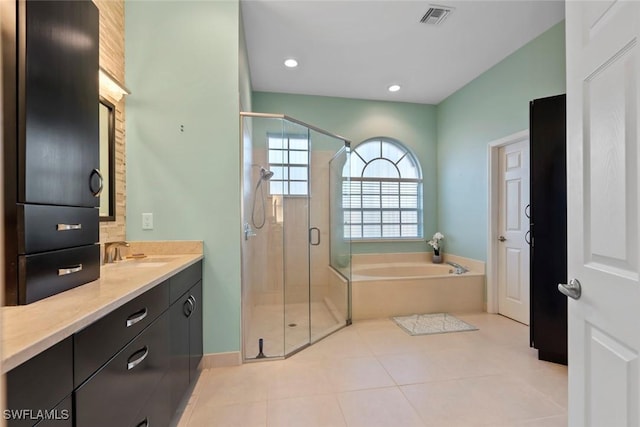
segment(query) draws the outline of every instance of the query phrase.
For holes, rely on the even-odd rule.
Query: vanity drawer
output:
[[[110,361],[75,392],[75,418],[77,426],[105,427],[122,426],[134,426],[141,409],[146,404],[149,397],[160,383],[168,368],[168,317],[165,313],[116,355]]]
[[[130,425],[136,427],[170,426],[173,414],[170,402],[170,376],[166,373],[156,387],[146,403],[139,411],[134,420]]]
[[[88,326],[74,335],[74,386],[78,386],[103,365],[117,352],[163,313],[168,307],[168,281],[165,281]]]
[[[18,257],[19,265],[19,304],[28,304],[89,282],[96,280],[100,277],[100,248],[98,244],[32,255],[22,255]]]
[[[99,242],[99,210],[95,208],[18,204],[18,250],[20,254],[30,254],[92,244]]]
[[[195,284],[202,279],[202,261],[198,261],[198,262],[190,266],[184,270],[178,273],[170,279],[170,303],[173,303],[177,300]]]
[[[34,427],[73,427],[73,419],[72,396],[69,395],[51,411],[48,419],[44,419],[37,423]]]

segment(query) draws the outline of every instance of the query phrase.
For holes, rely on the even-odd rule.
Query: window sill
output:
[[[351,239],[349,240],[345,239],[345,241],[349,241],[352,243],[405,243],[426,242],[426,240],[422,238],[389,238],[385,239],[384,237],[380,239]]]
[[[272,194],[266,197],[271,200],[275,197],[278,197],[286,199],[287,198],[311,198],[310,196],[306,195],[296,195],[284,194],[286,195],[280,194]]]

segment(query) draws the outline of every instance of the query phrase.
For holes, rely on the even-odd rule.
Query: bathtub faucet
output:
[[[454,267],[454,269],[453,273],[456,274],[462,274],[468,272],[469,270],[468,268],[464,267],[459,264],[449,261],[446,263]]]

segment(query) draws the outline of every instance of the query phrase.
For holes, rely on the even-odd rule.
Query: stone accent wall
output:
[[[125,31],[124,0],[93,0],[100,12],[100,45],[99,56],[100,66],[116,78],[121,83],[125,83],[125,41],[124,37]],[[115,157],[116,221],[100,222],[100,242],[104,243],[110,241],[125,240],[126,181],[125,134],[125,97],[118,102],[106,91],[101,88],[100,95],[106,98],[116,106],[115,141],[116,150]]]

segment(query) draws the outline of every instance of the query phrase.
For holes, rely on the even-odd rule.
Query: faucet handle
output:
[[[105,242],[104,264],[111,263],[118,261],[122,261],[121,247],[130,247],[129,243],[125,241],[117,241],[113,242]]]
[[[115,247],[115,261],[121,261],[123,260],[121,252],[121,247],[125,245],[120,245]],[[127,245],[126,245],[127,247],[129,246]]]

